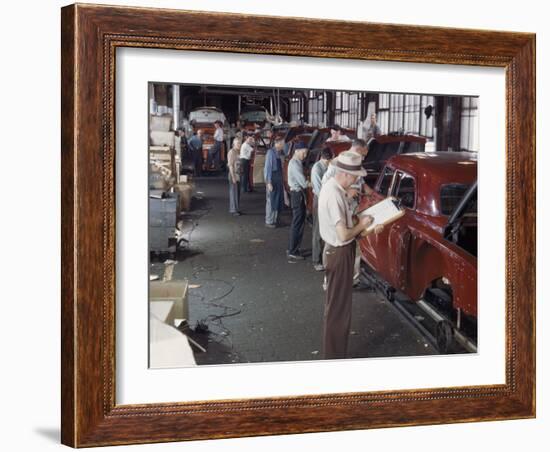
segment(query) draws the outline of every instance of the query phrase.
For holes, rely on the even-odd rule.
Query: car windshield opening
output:
[[[469,186],[465,184],[448,184],[442,186],[440,192],[441,214],[446,215],[451,215],[456,206],[460,202]],[[477,201],[474,203],[470,202],[465,212],[466,213],[477,213]]]
[[[462,213],[452,225],[449,225],[449,229],[447,233],[447,238],[472,255],[477,257],[477,196],[473,195],[469,200]],[[444,215],[451,215],[464,196],[470,185],[462,184],[448,184],[441,187],[441,210]]]

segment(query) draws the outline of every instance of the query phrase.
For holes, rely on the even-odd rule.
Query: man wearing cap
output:
[[[308,183],[303,172],[303,161],[307,154],[308,150],[304,142],[296,142],[295,147],[294,154],[288,165],[288,171],[287,178],[290,191],[290,201],[292,212],[292,221],[290,230],[289,245],[287,253],[289,259],[289,263],[293,263],[299,260],[305,260],[301,254],[299,248],[303,237],[304,227],[306,216],[306,196],[305,191],[308,187]]]
[[[360,200],[360,196],[363,192],[366,194],[372,193],[372,189],[366,184],[363,178],[358,178],[358,180],[347,189],[348,200],[350,204],[352,212],[354,212],[358,205]],[[364,139],[354,139],[348,152],[353,152],[360,156],[362,161],[365,159],[368,153],[368,146]],[[354,286],[359,286],[360,282],[359,275],[360,277],[360,259],[359,250],[357,245],[356,255],[354,269]],[[334,166],[331,164],[323,176],[322,180],[322,184],[325,184],[330,178],[334,177],[336,170]]]
[[[356,252],[355,238],[369,226],[373,221],[372,217],[367,216],[360,218],[358,224],[354,225],[351,208],[347,198],[347,189],[361,177],[365,176],[366,172],[362,167],[361,157],[353,152],[347,151],[340,154],[331,164],[335,166],[336,172],[333,178],[329,179],[322,187],[319,198],[319,218],[320,234],[325,243],[324,258],[326,269],[327,286],[324,319],[323,346],[324,359],[342,358],[346,357],[348,339],[351,322],[352,292],[355,252]],[[384,226],[377,226],[373,232],[378,233],[382,230]]]

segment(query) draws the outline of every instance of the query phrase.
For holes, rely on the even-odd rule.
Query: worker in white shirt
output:
[[[223,123],[219,120],[214,122],[215,129],[214,136],[214,143],[208,152],[207,167],[211,169],[219,169],[220,165],[220,157],[223,145],[224,140]]]
[[[363,216],[355,226],[352,217],[352,211],[348,200],[347,191],[350,186],[366,175],[366,171],[362,167],[361,157],[357,154],[347,151],[342,153],[330,163],[336,167],[336,175],[322,186],[319,198],[319,220],[320,234],[325,243],[324,258],[327,282],[323,335],[323,359],[346,358],[348,340],[351,323],[352,290],[354,267],[354,261],[356,249],[355,240],[373,222],[373,218],[369,216]],[[375,233],[380,233],[384,227],[380,225],[373,229]]]
[[[365,184],[364,178],[359,178],[358,181],[348,187],[346,191],[352,212],[354,212],[358,206],[361,194],[364,193],[368,194],[372,192],[372,190],[369,186]],[[368,147],[364,139],[354,139],[351,147],[348,152],[352,152],[358,155],[363,162],[368,153]],[[357,246],[354,267],[354,275],[353,284],[355,288],[360,285],[360,269],[361,261],[358,243]],[[334,165],[330,165],[324,174],[322,180],[323,185],[335,175],[336,171],[336,167]]]
[[[254,149],[255,140],[253,136],[248,136],[243,143],[240,150],[240,154],[242,177],[241,186],[242,192],[251,192],[252,190],[250,172],[250,165]]]
[[[323,176],[328,169],[330,161],[333,159],[333,152],[329,147],[321,149],[321,153],[320,158],[313,166],[310,173],[313,195],[313,209],[312,213],[313,219],[312,242],[312,259],[314,267],[316,271],[324,271],[324,266],[322,261],[322,257],[324,244],[321,238],[319,230],[318,211],[318,199],[321,189]]]

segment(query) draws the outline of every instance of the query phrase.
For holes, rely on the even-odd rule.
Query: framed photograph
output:
[[[525,418],[535,417],[535,38],[533,34],[76,4],[62,8],[62,443],[80,447]]]

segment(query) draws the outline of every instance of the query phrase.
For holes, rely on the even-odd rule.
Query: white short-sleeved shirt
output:
[[[223,128],[217,128],[214,133],[214,138],[216,141],[223,142],[224,138]]]
[[[240,158],[243,158],[249,160],[251,159],[251,156],[253,151],[253,147],[248,144],[246,142],[242,144],[240,151]]]
[[[353,228],[352,212],[346,195],[346,191],[340,186],[333,176],[322,186],[319,198],[318,205],[319,227],[321,236],[324,241],[332,246],[337,247],[346,245],[352,242],[353,238],[344,242],[340,240],[336,231],[336,225],[341,222],[348,228]]]

